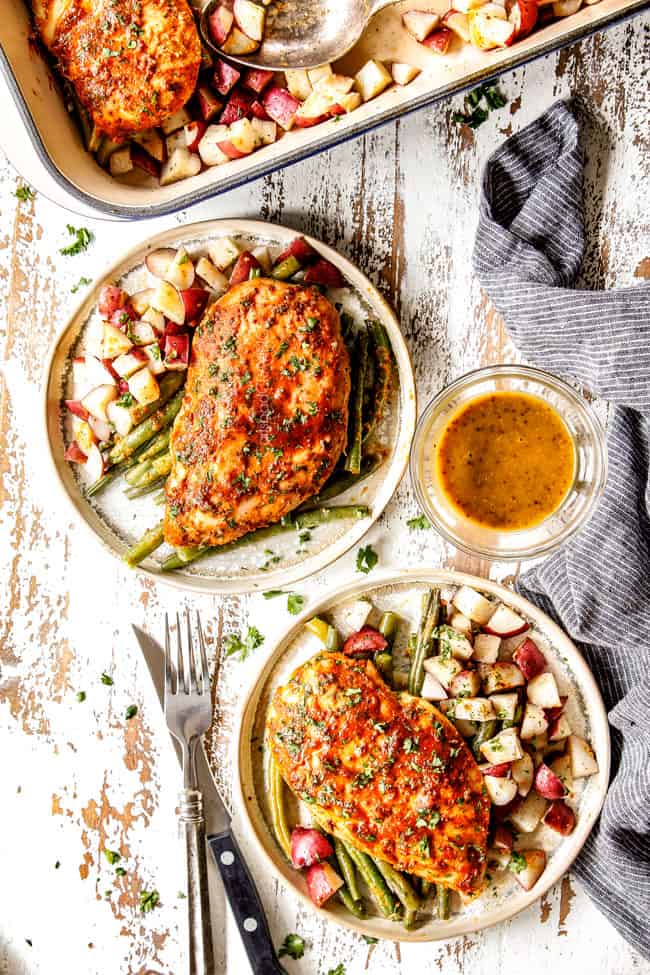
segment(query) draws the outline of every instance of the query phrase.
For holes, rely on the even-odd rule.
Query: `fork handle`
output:
[[[184,834],[186,853],[189,932],[189,975],[214,975],[214,964],[207,875],[205,821],[203,815],[203,797],[199,790],[185,789],[179,795],[179,821]]]
[[[254,975],[288,975],[276,957],[265,914],[255,885],[243,856],[230,828],[218,834],[208,836],[208,843],[221,876],[225,891]]]

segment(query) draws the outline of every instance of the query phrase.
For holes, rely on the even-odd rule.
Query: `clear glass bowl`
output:
[[[516,365],[497,365],[468,373],[447,386],[427,405],[419,420],[411,449],[410,470],[412,484],[422,510],[441,535],[459,549],[493,560],[525,560],[545,555],[565,542],[587,523],[605,486],[607,470],[606,442],[603,428],[588,403],[564,381],[542,370]],[[572,485],[558,508],[538,525],[521,530],[499,530],[479,525],[462,516],[449,502],[437,479],[435,457],[437,444],[450,419],[460,407],[479,396],[497,391],[522,392],[542,398],[560,414],[572,437],[575,449],[575,477]]]

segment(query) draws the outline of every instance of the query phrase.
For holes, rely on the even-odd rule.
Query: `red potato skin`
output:
[[[231,94],[219,119],[219,124],[229,125],[242,118],[248,118],[251,114],[251,105],[254,97],[251,94],[240,89],[235,89]]]
[[[556,832],[563,836],[568,836],[573,832],[576,822],[576,818],[572,809],[564,801],[554,801],[548,809],[544,818],[544,823]]]
[[[205,85],[200,85],[197,90],[197,99],[201,116],[205,122],[209,122],[222,110],[223,104],[221,100],[217,97],[209,86]]]
[[[146,173],[156,179],[160,178],[160,163],[152,157],[140,146],[132,142],[131,149],[131,158],[133,165]]]
[[[275,259],[274,264],[278,265],[291,256],[295,257],[303,266],[318,260],[319,255],[307,241],[301,236],[295,238],[283,252]]]
[[[115,310],[112,314],[109,319],[110,324],[119,329],[125,331],[129,323],[138,319],[138,315],[137,314],[130,304],[125,304],[124,306]]]
[[[305,283],[322,285],[326,287],[338,288],[343,287],[344,283],[343,277],[337,267],[323,258],[319,258],[313,265],[308,268],[304,278]]]
[[[421,43],[429,49],[439,54],[446,54],[454,34],[448,27],[438,27]]]
[[[238,257],[230,277],[230,287],[234,286],[248,280],[252,269],[262,269],[256,258],[249,251],[244,251]]]
[[[311,900],[319,907],[326,903],[336,892],[336,888],[332,887],[325,871],[322,863],[316,863],[309,867],[306,872],[306,880],[309,893]]]
[[[66,400],[65,403],[66,407],[72,414],[85,421],[89,418],[89,413],[79,400]]]
[[[534,780],[534,787],[538,794],[547,799],[552,800],[562,799],[566,794],[566,788],[560,779],[545,763],[541,763],[536,770]]]
[[[250,112],[252,116],[261,120],[266,121],[271,121],[269,116],[261,102],[257,99],[254,99],[250,106]]]
[[[84,464],[88,458],[86,456],[75,441],[74,441],[67,446],[64,456],[64,459],[70,462]]]
[[[528,623],[524,622],[519,628],[506,633],[491,629],[489,622],[483,626],[483,632],[492,635],[500,636],[503,639],[507,639],[525,633],[530,628]]]
[[[191,287],[180,292],[185,309],[186,321],[193,322],[199,319],[206,307],[209,296],[209,292],[201,288]]]
[[[262,104],[271,119],[277,122],[282,128],[286,129],[290,128],[301,103],[286,89],[275,85],[266,89],[262,97]]]
[[[547,663],[546,659],[532,639],[526,638],[513,654],[513,659],[523,674],[527,681],[532,679],[544,671],[546,667]]]
[[[507,777],[510,772],[511,766],[511,762],[507,762],[490,766],[488,769],[483,770],[483,774],[493,777],[502,778]]]
[[[511,851],[513,849],[514,839],[512,831],[505,823],[499,823],[496,827],[494,833],[493,841],[492,845],[499,850]]]
[[[118,383],[121,381],[121,378],[114,368],[111,359],[106,358],[101,360],[102,364],[105,368],[110,374],[113,379]]]
[[[111,285],[106,285],[101,288],[98,304],[98,309],[100,313],[105,319],[109,319],[114,312],[124,306],[128,299],[127,293],[117,286]]]
[[[233,143],[228,140],[223,141],[218,143],[218,148],[230,159],[235,159],[244,158],[247,154],[236,148]]]
[[[215,68],[213,78],[214,85],[218,93],[223,96],[228,95],[232,89],[239,80],[241,75],[239,71],[222,59],[217,59],[215,63]]]
[[[195,120],[187,125],[185,130],[186,134],[187,147],[190,152],[196,152],[200,141],[205,133],[207,126],[206,122],[202,120]]]
[[[384,636],[371,626],[364,626],[361,630],[348,637],[344,643],[341,651],[348,656],[372,656],[375,652],[385,650],[388,645],[388,643]]]
[[[537,0],[514,0],[514,2],[508,11],[509,19],[514,24],[516,29],[512,39],[508,43],[508,47],[516,40],[523,38],[530,34],[537,22],[539,10]]]
[[[189,362],[190,342],[189,334],[185,332],[181,334],[167,334],[165,338],[165,367],[172,370],[182,370],[186,368]]]
[[[270,83],[274,76],[274,72],[260,69],[250,69],[245,72],[242,82],[243,86],[256,94],[260,94],[266,86]]]
[[[208,23],[210,34],[216,45],[221,47],[227,38],[234,20],[232,13],[226,9],[224,14],[223,9],[224,5],[221,5],[210,14],[208,19]]]
[[[328,839],[317,829],[303,827],[295,827],[291,834],[291,859],[294,866],[298,869],[309,867],[333,855],[334,851]]]
[[[550,724],[558,719],[564,711],[567,699],[567,696],[561,696],[561,705],[558,707],[545,709],[545,714]]]

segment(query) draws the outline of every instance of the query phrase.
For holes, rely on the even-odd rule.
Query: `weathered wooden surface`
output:
[[[80,223],[39,196],[32,203],[15,200],[16,174],[2,162],[0,445],[0,551],[2,555],[2,608],[0,618],[0,727],[2,731],[2,830],[0,834],[0,972],[28,973],[184,975],[185,902],[176,896],[184,875],[175,836],[176,769],[130,628],[132,622],[159,634],[162,614],[188,603],[173,590],[141,581],[110,558],[87,533],[74,524],[53,486],[45,458],[40,405],[41,375],[53,337],[76,300],[69,290],[82,275],[92,277],[124,247],[144,238],[170,221],[128,226],[86,221],[97,237],[89,252],[76,258],[61,258],[66,222]],[[510,105],[494,115],[474,134],[450,122],[450,105],[438,106],[175,218],[180,222],[218,216],[260,216],[314,233],[358,262],[395,303],[413,354],[422,402],[451,378],[479,365],[515,358],[515,352],[470,274],[470,263],[481,165],[501,139],[534,118],[557,97],[579,94],[588,113],[586,202],[590,244],[586,284],[609,287],[650,274],[647,222],[650,200],[647,76],[650,20],[646,15],[503,78]],[[419,972],[473,975],[488,972],[546,975],[579,971],[595,975],[650,973],[650,966],[627,946],[570,878],[512,922],[472,937],[426,946],[366,945],[354,935],[313,920],[289,893],[277,887],[253,857],[252,863],[277,944],[288,931],[299,931],[310,943],[302,963],[286,962],[289,971],[322,975],[342,961],[348,975]],[[409,534],[404,523],[416,510],[407,478],[369,539],[380,553],[381,566],[426,564],[478,568],[443,546],[433,532]],[[231,733],[239,702],[260,663],[224,661],[219,684],[216,753],[223,785],[229,789]],[[193,598],[215,632],[220,605],[225,629],[239,629],[252,619],[267,636],[258,659],[290,618],[258,597],[222,599]],[[231,973],[247,970],[241,949],[217,887],[213,900],[218,953]],[[308,597],[354,573],[354,554],[297,589]],[[138,911],[139,890],[157,888],[162,904],[146,916]],[[118,879],[100,851],[119,848],[127,875]],[[139,716],[127,723],[123,712],[134,702]],[[113,688],[99,682],[103,670],[115,676]]]

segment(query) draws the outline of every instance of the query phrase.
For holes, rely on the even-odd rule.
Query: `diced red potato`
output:
[[[161,164],[153,158],[138,145],[133,144],[131,147],[131,159],[133,166],[146,173],[156,179],[159,179],[161,170]]]
[[[396,85],[404,86],[408,84],[416,78],[421,73],[421,69],[417,66],[402,62],[393,62],[390,69],[392,78]]]
[[[109,162],[109,171],[112,176],[120,176],[129,173],[133,168],[132,154],[130,145],[126,145],[121,147],[110,155]]]
[[[315,904],[320,907],[330,899],[343,885],[343,881],[327,861],[311,865],[306,872],[306,881],[310,897]]]
[[[254,99],[251,103],[250,107],[251,119],[256,118],[265,121],[271,121],[265,109],[260,100]]]
[[[410,35],[420,42],[424,41],[427,36],[437,27],[440,21],[440,15],[430,11],[412,10],[402,14],[402,21],[405,28]]]
[[[98,301],[98,311],[105,319],[109,319],[112,314],[126,305],[129,297],[123,289],[114,285],[104,285],[101,289]]]
[[[566,794],[566,790],[564,784],[548,765],[543,762],[535,769],[534,786],[537,792],[543,797],[550,800],[554,800],[564,798]]]
[[[312,85],[309,79],[307,71],[303,69],[286,69],[284,73],[288,89],[292,95],[300,101],[304,101],[308,97],[312,90]]]
[[[514,721],[519,701],[518,693],[514,692],[507,692],[490,695],[490,699],[493,705],[497,719],[504,721]]]
[[[152,305],[166,316],[165,317],[175,324],[182,325],[185,320],[185,307],[181,295],[173,285],[166,281],[161,281],[155,290],[152,300]]]
[[[87,355],[82,361],[76,360],[73,366],[73,370],[75,387],[80,386],[86,393],[97,386],[106,385],[110,385],[115,383],[115,376],[107,364],[95,356]]]
[[[164,363],[167,369],[181,371],[187,368],[189,363],[190,349],[190,341],[188,332],[181,332],[183,333],[169,334],[165,336],[165,356]]]
[[[221,110],[223,106],[222,102],[208,85],[199,85],[197,89],[196,94],[200,112],[203,120],[207,123],[211,121]]]
[[[307,73],[310,84],[315,87],[333,74],[333,70],[331,64],[327,63],[315,68],[308,69]]]
[[[499,648],[501,641],[499,637],[491,634],[477,633],[474,638],[472,658],[478,662],[487,663],[496,663],[499,655]]]
[[[235,241],[228,237],[220,237],[208,245],[208,253],[211,260],[217,268],[223,271],[232,265],[237,258],[240,252],[240,248]]]
[[[226,40],[234,23],[234,15],[231,9],[224,5],[218,5],[211,13],[208,18],[208,28],[210,35],[216,46],[221,47]]]
[[[181,246],[176,250],[173,258],[167,267],[164,277],[165,280],[180,290],[191,288],[195,277],[194,265],[188,253],[185,248]]]
[[[563,836],[569,836],[573,831],[576,824],[576,817],[574,811],[563,801],[556,801],[551,803],[544,817],[544,823],[553,830]]]
[[[375,59],[369,59],[355,75],[355,81],[357,89],[361,95],[365,103],[380,94],[387,87],[392,83],[392,79],[391,75],[382,62]]]
[[[262,41],[264,34],[264,29],[266,13],[263,7],[249,0],[234,0],[233,9],[234,17],[238,26],[245,35],[258,43]]]
[[[165,318],[163,314],[153,307],[149,307],[141,317],[145,321],[152,325],[157,334],[162,334],[165,330]],[[154,289],[151,288],[152,294]]]
[[[282,263],[290,257],[295,257],[302,266],[306,265],[318,260],[319,256],[312,246],[306,241],[304,237],[300,236],[293,239],[289,245],[274,259],[274,266]]]
[[[135,372],[142,367],[142,362],[139,356],[134,351],[130,351],[117,357],[113,362],[113,367],[120,378],[127,379]]]
[[[87,460],[87,456],[81,449],[77,443],[74,441],[67,446],[64,455],[64,459],[72,463],[85,464]]]
[[[515,664],[504,662],[499,662],[492,664],[478,663],[478,669],[481,676],[485,692],[489,695],[524,685],[525,681],[523,675],[520,670]]]
[[[210,288],[219,294],[225,293],[229,287],[229,279],[208,259],[202,256],[197,263],[196,268],[196,274],[206,282]]]
[[[89,416],[88,410],[85,408],[80,400],[66,400],[65,405],[70,412],[81,420],[86,421]]]
[[[536,829],[544,814],[548,805],[547,801],[535,791],[530,791],[524,800],[516,805],[509,813],[508,817],[511,823],[518,832],[531,833]]]
[[[199,319],[206,307],[209,297],[209,292],[202,288],[198,287],[192,287],[180,291],[185,310],[185,318],[188,323],[195,322]]]
[[[240,71],[226,61],[219,59],[215,59],[213,81],[214,85],[218,93],[222,96],[227,96],[240,78]]]
[[[106,409],[107,405],[117,397],[117,389],[115,385],[102,385],[93,389],[83,398],[82,403],[83,407],[88,411],[89,415],[104,421],[108,420]]]
[[[432,673],[425,671],[423,682],[420,695],[423,699],[431,701],[442,702],[446,700],[448,696],[446,691],[442,684]]]
[[[479,694],[481,682],[478,672],[474,670],[463,670],[452,679],[449,689],[452,697],[467,697],[474,698]]]
[[[496,806],[506,806],[517,796],[517,785],[512,779],[493,776],[489,775],[484,778],[485,788],[492,803]]]
[[[165,142],[157,128],[152,128],[139,133],[134,133],[131,137],[132,141],[142,148],[147,155],[159,163],[164,163],[166,156],[166,149]]]
[[[301,104],[288,90],[277,85],[273,85],[266,89],[262,96],[262,104],[269,117],[287,132],[293,127],[296,114]]]
[[[440,628],[440,645],[447,653],[451,653],[453,657],[462,661],[467,661],[472,657],[473,651],[473,646],[466,637],[461,633],[447,625]]]
[[[96,445],[92,445],[88,453],[84,466],[86,473],[90,480],[94,482],[102,476],[105,470],[104,460],[100,451]]]
[[[141,351],[144,353],[149,370],[156,376],[165,372],[165,366],[163,360],[160,344],[156,342],[144,347]]]
[[[188,123],[191,121],[191,116],[188,110],[183,107],[163,121],[161,124],[161,128],[165,136],[181,129]]]
[[[526,891],[531,890],[543,872],[546,866],[546,855],[544,851],[540,850],[525,850],[517,852],[517,867],[513,870],[515,878],[521,887]],[[518,858],[522,858],[525,864],[521,865],[522,861]]]
[[[487,859],[489,863],[498,869],[504,870],[508,868],[510,861],[511,854],[509,850],[505,850],[494,847],[489,847],[487,851]],[[495,807],[496,810],[504,810],[508,807]]]
[[[564,714],[560,714],[559,716],[551,721],[548,728],[548,737],[550,742],[557,742],[562,741],[570,736],[572,732],[571,725]]]
[[[104,323],[102,329],[102,354],[103,358],[112,359],[127,352],[131,349],[133,343],[122,330],[108,323]]]
[[[261,69],[255,69],[251,68],[246,71],[242,79],[242,85],[254,93],[259,94],[270,83],[274,76],[274,72]]]
[[[245,281],[249,280],[251,271],[255,269],[261,270],[259,263],[255,257],[248,251],[243,251],[238,257],[232,271],[230,278],[230,288]]]
[[[223,53],[230,56],[239,57],[253,53],[259,48],[259,42],[249,37],[237,27],[233,27],[228,37],[221,47]]]
[[[541,762],[548,747],[548,739],[546,731],[526,739],[526,744],[533,755],[534,764],[537,765]]]
[[[530,34],[537,22],[538,16],[538,4],[537,0],[508,0],[506,7],[509,21],[515,26],[515,39],[520,39]]]
[[[444,658],[440,656],[434,656],[424,660],[424,669],[439,681],[445,688],[449,688],[452,681],[455,676],[462,671],[462,664],[453,658]]]
[[[134,310],[138,318],[141,318],[148,308],[149,308],[153,290],[148,288],[139,291],[130,296],[130,304]]]
[[[483,627],[491,618],[495,611],[495,604],[490,601],[469,586],[461,586],[456,593],[453,599],[453,604],[456,609],[470,620]]]
[[[469,15],[469,27],[471,43],[481,50],[490,50],[500,47],[509,47],[516,38],[516,27],[506,18],[505,9],[496,4],[491,3],[478,10],[471,11]],[[497,11],[502,11],[502,15]]]
[[[236,87],[231,93],[225,106],[219,118],[219,123],[223,125],[229,125],[242,118],[248,118],[251,114],[251,104],[253,100],[253,95]]]
[[[246,156],[253,152],[256,146],[256,134],[248,118],[242,118],[228,126],[225,139],[219,143],[219,147],[223,153],[231,159],[238,159]]]
[[[160,186],[169,185],[177,181],[197,175],[201,170],[201,159],[198,154],[190,153],[186,147],[181,146],[176,148],[162,168],[160,176]]]
[[[129,302],[124,307],[113,312],[113,313],[110,317],[110,324],[117,329],[124,331],[131,321],[137,320],[137,315]]]
[[[522,740],[532,740],[537,736],[545,733],[548,727],[548,722],[545,714],[542,708],[528,700],[525,706],[520,732]]]
[[[523,750],[516,729],[510,728],[501,731],[492,738],[481,744],[480,749],[481,753],[490,764],[500,764],[504,762],[515,762],[523,756]]]
[[[561,701],[555,678],[553,674],[549,672],[539,674],[528,682],[527,687],[527,697],[530,702],[542,708],[553,708],[561,706]]]
[[[477,698],[459,698],[455,700],[454,714],[457,718],[470,721],[483,722],[494,718],[494,710],[492,704],[489,699],[476,697]]]
[[[196,120],[187,124],[184,129],[187,150],[193,153],[197,152],[200,142],[204,135],[207,127],[206,121],[202,120]]]
[[[546,709],[546,714],[549,722],[552,722],[558,718],[564,711],[568,697],[565,695],[560,695],[560,705],[556,707],[552,708]]]
[[[519,795],[523,797],[527,796],[532,787],[534,779],[534,764],[531,755],[527,752],[523,752],[522,756],[512,764],[512,776],[517,785]]]
[[[171,156],[177,148],[186,148],[185,127],[176,131],[167,136],[165,140],[165,144],[167,157]]]
[[[516,650],[526,638],[524,634],[519,634],[512,637],[501,638],[499,649],[499,660],[507,661],[508,662],[512,661]]]
[[[582,0],[557,0],[557,2],[553,3],[553,13],[555,17],[560,18],[572,15],[578,12],[582,5]]]
[[[458,612],[453,612],[449,621],[449,625],[454,629],[467,637],[471,637],[472,633],[472,621],[462,613]]]
[[[145,366],[130,377],[128,381],[129,392],[132,394],[137,403],[143,406],[156,402],[160,395],[160,391],[158,383],[155,377],[148,368]]]
[[[523,674],[526,680],[531,680],[543,672],[546,666],[546,659],[533,640],[527,636],[514,652],[513,659]]]
[[[328,839],[317,829],[298,826],[292,830],[290,843],[291,851],[291,859],[294,866],[299,869],[311,866],[324,860],[333,855],[334,851],[332,846]]]
[[[507,606],[500,604],[494,611],[490,617],[489,621],[484,625],[485,632],[499,636],[503,638],[512,637],[524,632],[529,629],[529,624]]]
[[[498,823],[495,828],[492,843],[494,849],[510,852],[512,850],[514,841],[512,830],[504,823]]]
[[[454,9],[467,14],[471,11],[480,7],[486,4],[489,0],[454,0]]]
[[[107,406],[106,411],[108,420],[114,427],[119,436],[126,436],[133,427],[133,419],[130,409],[116,401],[112,401]]]
[[[442,19],[442,25],[448,28],[455,34],[465,43],[469,43],[470,39],[469,22],[467,14],[452,8],[445,13]]]
[[[508,762],[504,762],[499,764],[488,764],[479,765],[479,768],[483,775],[492,777],[501,778],[509,777],[510,773],[511,773],[512,763]]]
[[[299,107],[295,114],[294,123],[298,128],[310,127],[323,122],[334,115],[343,114],[342,110],[338,103],[337,98],[326,92],[321,91],[319,85]]]
[[[572,733],[567,740],[567,748],[571,766],[571,772],[574,779],[586,777],[590,776],[598,772],[598,764],[594,752],[589,743],[582,738]]]
[[[89,422],[83,421],[75,422],[74,429],[74,437],[77,444],[86,457],[90,451],[91,446],[99,441],[91,425],[91,421],[95,423],[104,422],[89,416]]]
[[[441,26],[432,33],[421,43],[435,53],[442,55],[446,54],[448,50],[454,35],[448,27]]]
[[[176,256],[177,251],[173,248],[158,248],[147,255],[145,262],[148,271],[158,278],[164,280],[166,276],[168,268]],[[151,305],[152,294],[149,294],[149,302]]]
[[[349,636],[345,641],[342,648],[343,653],[350,656],[372,656],[375,652],[385,650],[388,645],[387,641],[383,635],[373,627],[366,625],[359,631]]]
[[[342,275],[338,268],[330,262],[323,258],[319,258],[316,262],[309,267],[305,273],[304,282],[308,284],[316,284],[331,288],[339,288],[343,287],[345,283]]]
[[[221,143],[227,138],[228,132],[228,127],[221,124],[213,125],[208,126],[199,144],[198,149],[199,155],[203,163],[207,166],[211,166],[220,165],[229,162],[229,157],[224,153],[220,147]]]

